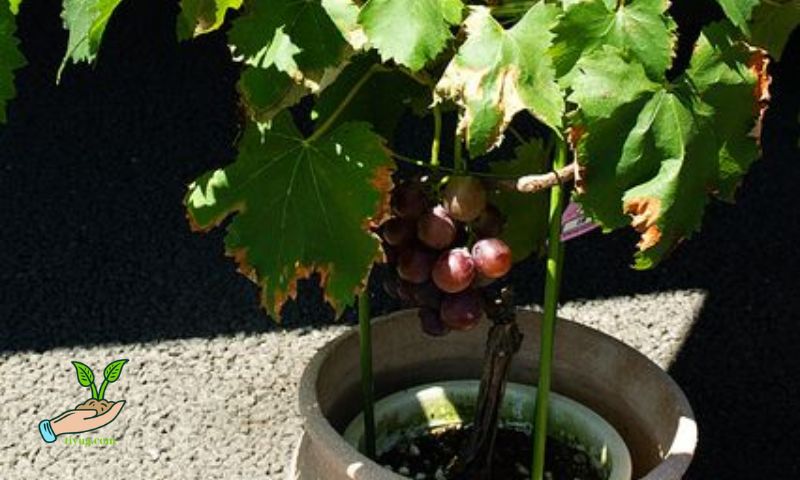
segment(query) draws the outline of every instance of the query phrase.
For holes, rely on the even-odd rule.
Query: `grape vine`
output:
[[[576,177],[576,197],[587,214],[607,231],[630,225],[641,233],[636,259],[637,268],[650,268],[698,228],[711,194],[730,201],[742,176],[758,155],[759,114],[766,96],[768,54],[778,61],[790,33],[800,22],[800,0],[718,0],[726,19],[706,27],[698,40],[689,69],[673,80],[665,78],[675,55],[677,28],[666,0],[509,0],[488,2],[452,0],[315,0],[311,1],[181,0],[175,34],[183,40],[220,30],[228,12],[239,11],[227,32],[233,60],[243,65],[238,87],[248,117],[235,164],[203,175],[191,185],[185,201],[193,227],[206,231],[233,214],[225,245],[243,271],[261,285],[263,306],[277,316],[283,302],[294,294],[296,279],[315,271],[322,275],[330,303],[339,311],[361,292],[379,245],[372,230],[388,215],[389,172],[407,160],[395,127],[404,114],[437,125],[430,159],[414,162],[423,168],[464,177],[447,184],[451,191],[483,178],[490,209],[508,220],[502,240],[511,247],[513,261],[543,250],[547,197],[535,193]],[[120,0],[64,0],[63,20],[69,34],[62,70],[71,62],[96,61],[103,34]],[[0,113],[14,94],[13,72],[25,64],[15,36],[15,14],[26,5],[20,0],[0,0]],[[570,133],[574,164],[550,174],[543,143]],[[286,110],[310,94],[315,100],[309,121],[317,127],[308,139],[299,134]],[[459,116],[450,159],[439,153],[450,132],[441,132],[441,116]],[[474,205],[451,204],[445,190],[441,202],[451,221],[472,223],[461,209],[477,211]],[[474,162],[485,157],[495,160],[509,142],[514,153],[471,176]],[[523,135],[509,129],[512,119],[525,117],[541,126]],[[314,226],[286,221],[292,215],[315,219]],[[388,229],[401,236],[405,227],[396,222]]]

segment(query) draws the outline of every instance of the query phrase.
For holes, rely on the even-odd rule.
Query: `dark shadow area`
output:
[[[239,73],[231,61],[223,34],[211,35],[180,45],[173,34],[177,4],[150,0],[123,2],[109,24],[96,66],[67,66],[60,86],[55,85],[55,75],[67,40],[59,15],[59,2],[25,2],[19,17],[19,35],[29,65],[17,73],[18,98],[9,104],[9,123],[0,130],[0,202],[3,224],[0,240],[0,350],[44,350],[59,346],[215,335],[275,328],[258,307],[256,288],[236,271],[234,263],[223,256],[222,229],[205,236],[190,233],[181,201],[188,183],[204,170],[232,161],[239,120],[235,84]]]
[[[0,207],[3,223],[0,238],[0,352],[103,343],[213,336],[278,328],[259,310],[256,287],[236,272],[233,261],[223,256],[222,229],[204,236],[190,233],[181,201],[188,183],[202,171],[233,161],[239,120],[235,83],[239,74],[230,61],[223,34],[213,34],[185,44],[176,43],[174,31],[175,2],[127,0],[110,21],[97,66],[68,66],[60,86],[53,83],[66,40],[56,2],[24,2],[19,19],[23,50],[30,64],[17,74],[18,98],[9,104],[9,123],[0,128]],[[736,206],[715,202],[708,208],[703,231],[684,243],[661,267],[645,273],[629,269],[636,237],[632,232],[592,233],[568,244],[563,301],[691,288],[708,291],[707,301],[671,371],[694,404],[701,429],[701,446],[688,478],[800,479],[800,411],[796,408],[800,382],[800,266],[797,185],[800,174],[798,131],[800,40],[797,33],[781,64],[774,66],[774,95],[765,126],[764,155],[741,186]],[[283,325],[293,327],[330,322],[333,316],[312,280],[301,284],[299,301],[286,307]],[[531,260],[516,268],[512,276],[519,304],[541,301],[542,262]],[[680,2],[673,8],[681,24],[690,27],[682,37],[682,52],[703,23],[719,14],[712,2]],[[398,308],[377,287],[379,274],[371,281],[375,314]]]

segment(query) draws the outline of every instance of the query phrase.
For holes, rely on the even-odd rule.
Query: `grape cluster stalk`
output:
[[[511,248],[500,238],[505,222],[502,213],[487,201],[486,189],[478,178],[457,175],[449,179],[443,189],[436,188],[438,183],[410,180],[400,184],[393,190],[391,199],[393,216],[382,224],[379,229],[389,270],[383,287],[386,291],[409,307],[417,307],[421,329],[430,336],[443,336],[452,331],[465,331],[474,328],[485,317],[492,322],[487,339],[484,364],[471,435],[447,467],[447,479],[471,480],[491,478],[491,461],[497,429],[499,406],[502,401],[508,372],[513,356],[520,348],[522,336],[518,329],[509,287],[501,287],[496,280],[505,276],[513,265]]]

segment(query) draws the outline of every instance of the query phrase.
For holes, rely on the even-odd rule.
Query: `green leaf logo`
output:
[[[94,384],[94,376],[91,368],[84,364],[80,362],[76,361],[72,361],[72,363],[75,367],[77,372],[77,377],[80,385],[84,387],[88,387]]]
[[[118,380],[120,376],[124,364],[128,362],[128,359],[122,359],[111,362],[105,369],[104,372],[105,381],[106,379],[110,384]]]

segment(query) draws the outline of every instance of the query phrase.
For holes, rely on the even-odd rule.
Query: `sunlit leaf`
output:
[[[652,80],[660,80],[671,63],[676,41],[674,21],[666,13],[669,4],[669,0],[634,0],[619,3],[600,0],[584,0],[570,5],[554,30],[557,36],[552,52],[559,77],[567,77],[564,82],[569,83],[570,74],[581,57],[605,46],[611,46],[619,48],[641,63]]]
[[[753,12],[750,24],[751,40],[754,44],[764,48],[776,59],[780,59],[786,44],[792,32],[800,26],[800,0],[774,0],[767,2],[762,2]]]
[[[61,65],[62,70],[69,60],[76,63],[81,62],[93,62],[97,55],[105,29],[116,7],[120,4],[121,0],[64,0],[62,16],[65,28],[69,31],[67,50]]]
[[[577,197],[587,214],[607,230],[618,228],[629,223],[641,233],[636,262],[637,268],[649,268],[656,264],[681,240],[698,230],[710,193],[730,199],[738,181],[758,154],[754,138],[748,138],[758,115],[757,104],[753,97],[756,77],[747,65],[751,54],[730,24],[716,24],[706,29],[698,42],[690,68],[671,85],[658,85],[644,81],[635,64],[628,63],[620,49],[605,48],[578,62],[572,98],[581,107],[579,125],[584,132],[578,143],[578,158],[585,171],[583,178],[583,193]],[[597,102],[598,86],[615,84],[620,90]]]
[[[225,20],[225,15],[228,9],[237,10],[242,6],[243,0],[181,0],[180,5],[181,10],[177,20],[177,31],[179,39],[187,39],[211,32],[220,28]]]
[[[488,8],[475,7],[465,22],[468,37],[446,69],[436,88],[437,94],[443,98],[452,98],[462,108],[459,129],[466,139],[470,154],[480,154],[501,142],[503,131],[516,113],[526,109],[544,123],[557,131],[561,127],[564,104],[561,91],[555,81],[553,66],[547,53],[553,37],[550,30],[555,23],[558,9],[551,5],[537,3],[511,29],[506,30],[492,17]]]
[[[248,63],[256,62],[266,69],[270,59],[291,57],[297,72],[288,71],[277,64],[279,70],[287,71],[290,76],[296,77],[298,73],[307,79],[318,81],[326,69],[338,66],[349,53],[349,46],[337,27],[328,15],[319,0],[314,0],[289,2],[281,0],[261,0],[246,3],[243,14],[233,22],[228,38],[236,57]]]
[[[717,0],[725,13],[732,23],[744,31],[745,33],[749,33],[748,24],[753,8],[757,6],[761,0]]]
[[[421,69],[431,60],[441,53],[452,36],[450,26],[460,24],[462,17],[463,3],[459,0],[368,0],[361,10],[358,21],[366,33],[368,40],[379,52],[384,60],[390,59],[415,71]]]

